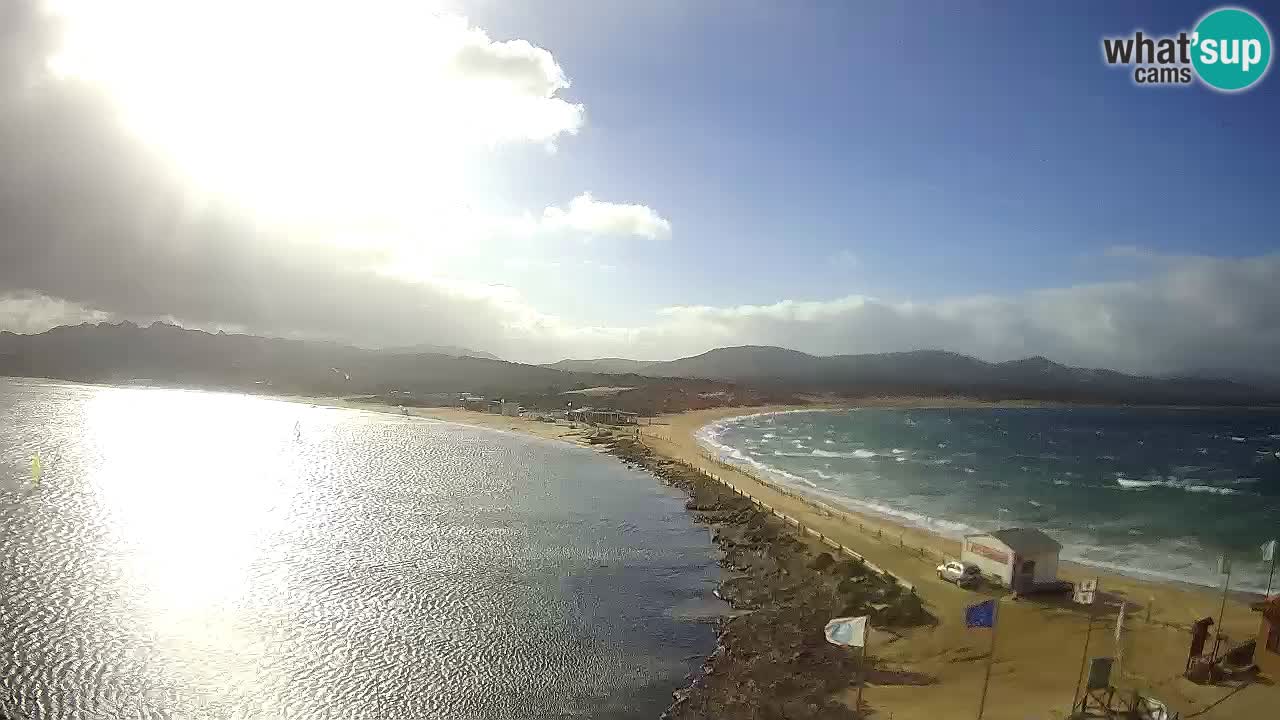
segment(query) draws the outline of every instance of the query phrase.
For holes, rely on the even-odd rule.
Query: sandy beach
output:
[[[823,505],[714,460],[699,446],[693,434],[700,428],[723,417],[815,407],[719,408],[665,416],[637,429],[652,450],[714,473],[912,583],[938,624],[875,640],[869,651],[879,668],[922,674],[935,680],[928,685],[870,686],[863,701],[884,717],[927,720],[976,716],[990,639],[989,631],[964,628],[963,608],[994,594],[964,590],[938,579],[935,568],[941,557],[958,557],[959,541],[876,517]],[[1064,562],[1060,574],[1070,581],[1098,577],[1107,602],[1096,611],[1089,648],[1089,656],[1115,656],[1115,618],[1121,599],[1129,605],[1120,645],[1123,661],[1120,677],[1113,674],[1113,684],[1122,691],[1140,690],[1188,717],[1227,718],[1272,717],[1280,703],[1280,687],[1256,683],[1245,686],[1198,686],[1181,677],[1190,640],[1189,625],[1202,617],[1217,617],[1222,593],[1189,584],[1153,582]],[[984,718],[1065,718],[1076,686],[1089,620],[1084,611],[1064,600],[1016,600],[1007,595],[1001,598],[1000,627]],[[586,429],[446,408],[409,408],[412,415],[581,443]],[[1259,618],[1240,597],[1232,597],[1227,604],[1224,627],[1231,642],[1256,636]],[[887,398],[859,405],[924,406],[979,404],[949,399],[901,400]]]

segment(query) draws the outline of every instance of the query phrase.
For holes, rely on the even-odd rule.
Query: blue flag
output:
[[[990,628],[994,627],[995,615],[995,605],[996,601],[992,599],[967,607],[965,613],[965,618],[966,626],[972,628]]]

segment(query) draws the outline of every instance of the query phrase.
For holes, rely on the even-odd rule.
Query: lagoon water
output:
[[[156,389],[108,388],[0,378],[0,716],[67,719],[128,717],[281,720],[289,718],[652,718],[660,715],[674,690],[714,646],[714,627],[699,616],[718,577],[706,531],[691,524],[679,495],[642,473],[585,449],[509,434],[368,412],[322,408],[242,395]],[[38,485],[31,480],[30,457],[38,452],[44,468]]]
[[[731,462],[749,466],[782,482],[842,503],[951,536],[1003,526],[1028,525],[1044,528],[1064,543],[1064,557],[1118,571],[1210,585],[1222,583],[1214,562],[1219,553],[1230,552],[1236,560],[1233,587],[1263,590],[1271,567],[1260,560],[1259,545],[1280,535],[1280,414],[1274,410],[1127,409],[1117,408],[953,409],[875,409],[759,415],[723,421],[701,431],[702,439]]]

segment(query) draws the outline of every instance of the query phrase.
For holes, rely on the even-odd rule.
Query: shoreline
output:
[[[858,499],[819,489],[801,487],[773,477],[757,477],[758,480],[783,488],[816,504],[822,510],[849,513],[870,518],[902,528],[932,535],[941,543],[960,543],[964,534],[952,535],[911,519],[877,511],[870,503],[862,503]],[[1172,585],[1192,590],[1207,590],[1217,593],[1221,587],[1138,567],[1125,568],[1112,563],[1100,563],[1064,557],[1060,558],[1060,564],[1076,568],[1080,574],[1115,575],[1132,580],[1161,585]],[[720,417],[692,432],[695,440],[704,451],[711,462],[730,466],[734,470],[755,476],[754,468],[721,457],[720,451],[733,449],[701,434],[702,430],[724,423],[761,416],[811,412],[840,412],[849,408],[830,408],[814,409],[800,408]],[[1262,589],[1245,589],[1232,586],[1230,597],[1246,603],[1264,600],[1266,596]],[[805,481],[783,469],[757,461],[760,468],[766,475],[779,475]],[[963,524],[945,517],[919,516],[925,519],[959,526]],[[923,405],[917,406],[911,405],[902,409],[936,409],[942,406]],[[968,532],[981,533],[982,529],[965,526]],[[1278,585],[1273,591],[1280,590]]]
[[[965,591],[936,578],[936,558],[958,556],[959,541],[851,509],[831,507],[708,457],[695,436],[701,427],[730,417],[786,411],[840,410],[854,405],[839,405],[718,408],[663,416],[634,430],[655,455],[721,476],[750,494],[913,584],[938,625],[907,631],[871,652],[877,667],[934,679],[925,686],[869,685],[865,702],[877,711],[887,711],[899,719],[933,720],[954,715],[957,703],[976,705],[985,658],[984,633],[962,627],[964,607],[996,593]],[[1124,677],[1111,680],[1122,691],[1137,689],[1166,703],[1174,710],[1206,718],[1263,716],[1280,701],[1280,688],[1254,685],[1241,692],[1226,686],[1197,686],[1181,678],[1189,641],[1188,626],[1201,617],[1217,617],[1222,595],[1202,586],[1135,578],[1063,560],[1060,575],[1074,582],[1098,576],[1105,600],[1093,624],[1114,626],[1121,599],[1129,604],[1124,635]],[[1089,617],[1070,603],[1016,600],[1002,599],[1001,623],[1021,632],[1002,632],[990,692],[996,707],[988,706],[987,718],[1065,717],[1076,681]],[[410,416],[527,434],[591,447],[585,436],[594,430],[448,408],[407,408]],[[1230,643],[1257,636],[1258,618],[1237,595],[1229,599],[1223,624]],[[1091,632],[1089,656],[1114,655],[1111,632]],[[927,399],[880,399],[879,407],[932,407]],[[403,414],[399,407],[338,400],[339,406]],[[1008,405],[968,401],[963,406],[1000,407]],[[952,408],[961,403],[939,403]]]

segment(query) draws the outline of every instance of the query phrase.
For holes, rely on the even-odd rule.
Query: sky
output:
[[[1101,38],[1189,30],[1215,3],[1078,2],[1069,18],[1020,3],[622,2],[563,0],[327,3],[150,1],[3,0],[0,20],[0,328],[26,333],[83,321],[172,321],[191,327],[343,341],[365,346],[460,345],[519,361],[614,356],[664,360],[727,345],[766,344],[825,354],[942,348],[996,361],[1039,355],[1070,364],[1157,374],[1203,368],[1268,370],[1280,354],[1280,140],[1280,82],[1270,73],[1248,91],[1226,95],[1203,86],[1141,87],[1102,59]],[[1264,23],[1280,23],[1274,7],[1257,5]]]

